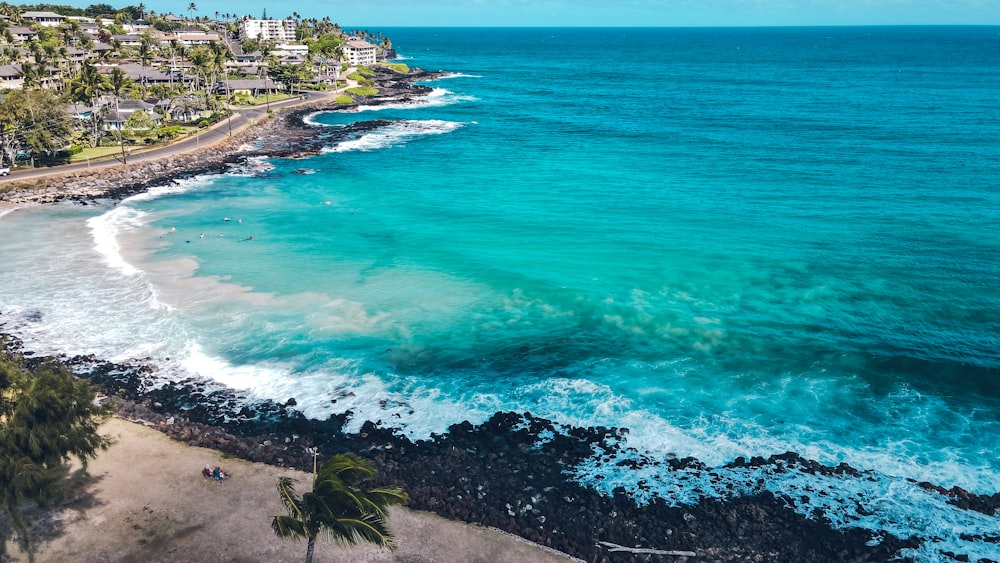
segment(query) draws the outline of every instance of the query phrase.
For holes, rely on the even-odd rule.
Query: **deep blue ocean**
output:
[[[419,100],[309,117],[318,134],[359,121],[388,121],[303,160],[259,159],[231,173],[173,183],[118,205],[21,208],[0,218],[0,319],[40,352],[91,353],[110,359],[152,357],[164,378],[199,376],[267,398],[288,399],[316,418],[353,410],[352,430],[373,419],[420,439],[465,419],[477,424],[499,410],[527,411],[566,424],[628,427],[632,457],[694,456],[717,469],[738,457],[792,452],[829,464],[847,463],[865,472],[861,480],[732,468],[719,483],[697,472],[668,472],[654,465],[633,472],[611,457],[566,470],[569,477],[605,491],[624,485],[642,503],[655,494],[677,503],[769,490],[802,500],[795,509],[810,516],[816,508],[835,524],[941,538],[907,554],[932,562],[945,550],[1000,560],[1000,544],[968,538],[997,534],[1000,518],[956,508],[915,480],[989,495],[1000,491],[1000,27],[995,26],[741,29],[390,29],[384,30],[407,65],[451,73]]]

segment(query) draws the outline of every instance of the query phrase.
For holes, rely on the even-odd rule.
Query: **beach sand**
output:
[[[231,458],[214,451],[181,444],[150,428],[114,417],[103,426],[101,432],[117,441],[88,466],[92,481],[35,534],[38,562],[190,562],[194,561],[287,562],[304,561],[306,542],[278,539],[271,530],[271,516],[283,513],[275,487],[279,475],[299,479],[299,492],[309,491],[310,474]],[[578,560],[497,531],[478,526],[450,521],[431,514],[393,507],[389,524],[397,536],[398,550],[391,552],[364,545],[343,548],[325,536],[316,540],[316,562],[511,562],[564,563]],[[205,464],[217,465],[233,475],[221,485],[200,475]],[[12,543],[7,548],[17,561],[28,561]]]

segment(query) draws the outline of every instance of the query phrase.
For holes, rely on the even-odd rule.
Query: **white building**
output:
[[[257,20],[248,19],[240,21],[240,36],[244,38],[260,41],[273,41],[279,43],[291,43],[295,41],[295,22],[293,19],[277,20]]]
[[[359,39],[351,39],[344,46],[343,51],[350,65],[354,66],[365,65],[372,65],[376,63],[376,46]]]
[[[304,57],[308,55],[309,49],[307,45],[293,44],[278,44],[272,52],[274,54],[279,57],[284,56],[297,56]]]
[[[56,13],[47,11],[26,11],[21,14],[23,19],[46,27],[58,27],[62,22],[66,20],[66,17]]]
[[[185,32],[179,31],[175,33],[175,37],[179,43],[189,46],[194,45],[203,45],[220,41],[222,40],[219,34],[215,32]]]

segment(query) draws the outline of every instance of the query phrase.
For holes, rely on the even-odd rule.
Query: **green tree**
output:
[[[95,405],[96,388],[83,381],[76,380],[63,365],[53,360],[45,362],[29,370],[22,359],[3,353],[0,359],[0,512],[18,534],[21,548],[31,554],[31,545],[27,522],[21,510],[28,504],[41,504],[56,499],[63,491],[70,458],[76,457],[86,470],[86,463],[109,444],[108,439],[98,434],[98,426],[109,414],[108,409]],[[8,538],[0,536],[0,559]]]
[[[322,36],[314,41],[308,42],[309,52],[312,55],[317,55],[325,58],[340,59],[343,55],[343,50],[344,40],[338,35],[331,33]]]
[[[101,75],[91,63],[85,61],[81,67],[78,75],[70,82],[69,89],[70,98],[74,103],[81,102],[87,103],[91,111],[91,146],[96,147],[100,138],[100,128],[101,120],[98,115],[97,101],[101,93],[110,87],[105,76]]]
[[[32,167],[36,153],[56,151],[68,146],[72,138],[71,118],[64,110],[62,101],[50,91],[36,90],[17,90],[9,93],[0,104],[0,147],[12,165],[19,149],[26,147],[31,151]]]
[[[116,118],[120,120],[119,103],[124,92],[131,88],[133,82],[120,67],[114,67],[111,72],[108,78],[108,85],[109,89],[114,95]],[[125,163],[127,158],[124,147],[124,133],[120,121],[116,127],[118,139],[122,152],[122,162]]]
[[[135,133],[140,131],[147,132],[155,128],[156,125],[152,117],[145,111],[139,110],[133,112],[125,122],[125,126],[126,132],[130,135],[134,135]]]
[[[324,532],[342,545],[355,545],[360,541],[368,542],[384,548],[395,549],[395,539],[388,525],[388,506],[406,503],[408,498],[404,491],[394,487],[363,489],[358,485],[374,477],[375,471],[371,463],[351,454],[338,454],[325,463],[314,476],[312,491],[298,497],[293,485],[294,479],[280,477],[277,488],[288,515],[274,516],[271,529],[281,538],[307,539],[306,563],[312,562],[316,537]]]

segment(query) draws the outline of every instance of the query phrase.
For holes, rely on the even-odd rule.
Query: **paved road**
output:
[[[338,92],[309,92],[309,100],[290,99],[251,108],[234,110],[232,116],[202,131],[197,135],[188,137],[166,146],[149,149],[126,156],[128,164],[163,158],[199,150],[202,144],[211,144],[251,123],[258,121],[264,116],[269,108],[273,110],[281,108],[291,107],[321,99],[335,96]],[[0,177],[0,183],[25,181],[53,174],[59,174],[71,171],[118,166],[122,164],[119,155],[118,159],[109,159],[91,163],[85,162],[12,172],[10,176]]]

